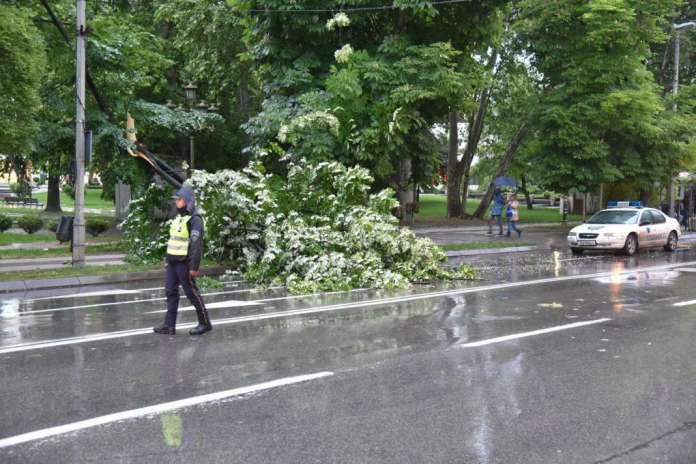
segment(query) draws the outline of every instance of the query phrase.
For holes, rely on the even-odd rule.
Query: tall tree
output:
[[[32,21],[32,14],[29,9],[11,5],[0,5],[0,96],[0,139],[2,143],[0,154],[9,155],[27,154],[31,150],[33,139],[39,128],[37,114],[41,107],[40,90],[46,67],[46,56],[43,37]]]
[[[556,0],[542,3],[525,0],[520,3],[521,18],[518,29],[528,45],[533,64],[543,77],[544,84],[549,90],[539,117],[539,126],[534,164],[548,174],[543,180],[544,185],[558,191],[580,190],[589,191],[606,182],[622,181],[653,182],[656,176],[666,178],[678,167],[683,151],[669,140],[676,134],[666,114],[667,107],[661,97],[661,93],[646,65],[651,56],[650,45],[666,41],[670,15],[678,1],[629,0]]]
[[[322,2],[325,14],[306,14],[301,6],[277,0],[240,1],[229,1],[240,12],[254,10],[255,20],[249,29],[259,45],[253,47],[256,66],[267,81],[267,94],[262,113],[247,126],[254,141],[260,146],[273,142],[280,130],[286,120],[317,112],[317,108],[308,109],[305,94],[328,91],[324,103],[336,100],[350,103],[354,118],[342,107],[325,106],[322,110],[335,118],[341,138],[335,150],[328,137],[302,138],[303,146],[285,146],[295,151],[320,150],[350,164],[360,163],[369,167],[376,176],[378,184],[394,186],[401,204],[402,218],[408,223],[412,217],[413,187],[416,183],[431,181],[440,159],[436,141],[431,129],[435,123],[445,121],[450,107],[464,107],[462,95],[472,95],[475,82],[480,80],[473,71],[474,61],[469,53],[462,54],[453,44],[481,34],[478,26],[489,21],[492,2],[470,2],[435,6],[435,2],[402,0],[394,2],[394,8],[371,9],[372,3],[364,0],[351,3],[359,11],[331,15],[343,7],[340,1]],[[315,96],[310,100],[315,104],[320,100]],[[467,28],[462,24],[473,24],[477,27]],[[341,95],[345,90],[355,94]]]

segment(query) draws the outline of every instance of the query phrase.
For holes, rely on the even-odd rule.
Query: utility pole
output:
[[[86,0],[76,0],[76,31],[77,35],[76,46],[76,77],[75,81],[76,91],[75,143],[75,158],[76,172],[74,189],[75,193],[74,211],[72,263],[73,267],[83,267],[85,263],[85,227],[84,204],[84,174],[85,168],[84,164],[85,150],[85,91],[86,57],[85,37],[86,31]]]
[[[676,114],[678,108],[676,98],[678,96],[679,86],[680,51],[680,30],[690,27],[696,27],[696,21],[687,22],[673,25],[675,32],[674,61],[674,72],[672,93],[674,97],[673,110]],[[673,178],[670,178],[669,191],[669,212],[671,217],[674,217],[675,213],[675,206],[674,183]]]

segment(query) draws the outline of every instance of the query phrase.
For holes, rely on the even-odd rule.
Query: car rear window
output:
[[[587,222],[589,224],[634,224],[638,218],[639,211],[613,210],[605,210],[599,212],[591,217]]]
[[[665,223],[666,221],[665,217],[661,212],[654,210],[650,210],[654,224],[658,224]]]

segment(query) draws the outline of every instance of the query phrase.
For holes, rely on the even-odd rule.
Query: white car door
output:
[[[657,210],[652,210],[653,229],[650,231],[654,233],[654,246],[662,246],[666,244],[668,239],[669,231],[669,225],[665,216],[663,213]]]
[[[638,235],[638,241],[639,247],[648,247],[653,246],[654,239],[654,235],[652,234],[653,226],[653,220],[650,211],[646,210],[642,212],[640,219]]]

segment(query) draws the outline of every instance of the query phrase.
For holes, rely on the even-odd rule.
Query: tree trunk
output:
[[[521,177],[521,190],[523,191],[527,205],[528,210],[532,210],[533,208],[533,203],[531,197],[527,188],[526,177],[527,176],[523,175]]]
[[[413,225],[414,219],[414,203],[415,197],[413,185],[411,182],[412,174],[412,161],[409,157],[398,161],[397,172],[397,198],[399,202],[399,209],[398,216],[402,225]]]
[[[640,192],[640,199],[643,204],[643,205],[647,206],[651,203],[652,197],[652,191],[649,189],[641,189]]]
[[[449,138],[448,151],[447,174],[447,218],[462,217],[463,212],[460,194],[461,188],[462,172],[460,169],[458,157],[458,117],[456,112],[451,110],[449,114]]]
[[[57,174],[56,169],[49,169],[48,178],[48,186],[47,199],[45,209],[45,211],[50,212],[61,212],[60,197],[60,176]]]
[[[468,188],[469,183],[470,179],[470,172],[472,159],[470,158],[464,168],[464,174],[463,174],[461,199],[462,205],[462,217],[466,217],[467,215]]]
[[[509,168],[522,142],[528,131],[529,126],[529,122],[524,122],[511,141],[503,157],[500,162],[498,167],[479,206],[473,216],[480,219],[483,219],[492,199],[494,188],[493,183],[496,177],[504,176]]]

